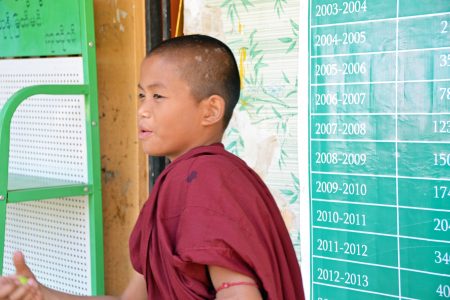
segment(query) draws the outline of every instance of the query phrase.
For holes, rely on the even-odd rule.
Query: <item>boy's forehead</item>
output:
[[[142,63],[141,68],[141,75],[147,74],[150,72],[158,74],[169,73],[173,73],[177,74],[180,73],[182,66],[181,60],[176,57],[169,56],[163,55],[153,54],[146,57]]]
[[[159,68],[163,69],[159,71],[170,72],[181,77],[184,77],[188,74],[192,74],[192,72],[199,71],[199,63],[206,63],[207,59],[199,53],[192,51],[182,51],[184,52],[179,52],[159,53],[151,54],[146,58],[142,67],[142,72],[145,72],[148,67],[157,63]]]
[[[206,63],[213,64],[225,60],[223,55],[227,56],[225,50],[219,47],[212,47],[214,48],[197,46],[197,47],[174,48],[166,49],[162,51],[158,51],[155,53],[151,53],[150,56],[156,56],[162,58],[167,58],[181,67],[188,67],[197,63]]]
[[[178,82],[182,81],[188,84],[192,83],[187,74],[191,73],[194,68],[184,63],[185,59],[181,59],[177,57],[155,54],[153,54],[146,57],[142,63],[141,68],[140,81],[137,87],[141,89],[162,88],[167,89],[174,81]]]
[[[178,69],[185,66],[190,59],[192,62],[192,54],[188,53],[161,53],[163,54],[155,53],[157,54],[152,54],[148,56],[146,60],[151,60],[151,62],[169,66],[173,67],[174,69]]]

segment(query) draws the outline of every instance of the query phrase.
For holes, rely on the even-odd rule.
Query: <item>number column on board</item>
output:
[[[313,299],[392,299],[389,295],[397,296],[399,291],[398,276],[398,248],[396,194],[395,119],[395,80],[396,20],[389,20],[396,17],[397,0],[337,1],[311,1],[310,80],[310,140],[311,217],[313,225],[312,234],[312,258]]]
[[[401,276],[401,296],[416,299],[441,299],[450,298],[450,83],[450,4],[448,0],[419,1],[401,0],[399,6],[399,44],[398,93],[398,158],[399,178],[398,182],[400,241],[400,264],[402,269]],[[416,282],[421,284],[410,284]]]

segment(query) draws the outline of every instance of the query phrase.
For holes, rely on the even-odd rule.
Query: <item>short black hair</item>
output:
[[[172,38],[164,41],[149,52],[148,56],[155,54],[165,55],[168,54],[175,59],[179,60],[182,66],[180,69],[182,78],[187,81],[195,98],[201,100],[213,95],[221,96],[225,101],[224,124],[224,128],[227,127],[240,96],[240,79],[238,67],[232,51],[226,44],[215,38],[205,35],[196,34],[194,35],[188,35]]]

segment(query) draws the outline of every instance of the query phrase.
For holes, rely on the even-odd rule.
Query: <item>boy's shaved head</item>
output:
[[[212,95],[216,95],[220,96],[225,100],[224,127],[226,128],[231,118],[234,108],[239,100],[240,92],[240,82],[239,73],[236,61],[232,52],[229,47],[222,42],[214,38],[203,35],[187,35],[170,39],[163,42],[151,51],[147,56],[158,55],[169,56],[179,64],[179,69],[181,78],[187,81],[193,96],[200,100],[207,98]]]

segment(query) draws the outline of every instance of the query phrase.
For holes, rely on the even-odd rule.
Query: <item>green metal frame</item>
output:
[[[94,17],[93,0],[80,0],[82,59],[83,59],[84,85],[37,85],[24,88],[16,92],[6,103],[0,112],[0,244],[0,273],[2,272],[5,235],[5,228],[7,204],[28,201],[32,201],[62,197],[89,195],[90,245],[91,269],[91,287],[92,295],[104,295],[104,262],[101,181],[100,143],[98,123],[97,78],[95,52]],[[38,94],[53,95],[85,95],[87,157],[88,171],[88,183],[77,183],[60,180],[54,180],[47,182],[34,178],[27,183],[27,178],[15,178],[20,184],[10,182],[8,171],[10,142],[10,128],[12,118],[18,106],[30,97]]]
[[[98,104],[97,97],[98,93],[97,80],[96,57],[95,36],[94,15],[93,0],[80,0],[81,20],[82,50],[85,84],[88,85],[89,92],[86,97],[86,101],[91,104],[86,106],[87,138],[88,152],[87,150],[88,166],[88,178],[92,188],[89,205],[91,256],[91,262],[92,294],[97,295],[104,294],[104,260],[103,237],[101,180],[100,139],[98,124]]]

